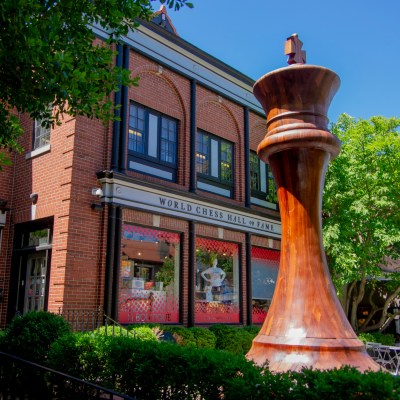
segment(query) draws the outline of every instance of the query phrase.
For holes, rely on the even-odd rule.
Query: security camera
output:
[[[94,188],[96,189],[92,189],[92,195],[97,196],[99,198],[103,197],[103,192],[101,188]]]

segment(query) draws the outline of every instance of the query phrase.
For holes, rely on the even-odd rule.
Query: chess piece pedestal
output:
[[[260,332],[254,340],[247,357],[260,366],[267,362],[271,371],[301,370],[304,366],[319,369],[330,369],[348,365],[364,370],[380,370],[379,366],[368,355],[349,323],[338,300],[330,276],[322,242],[321,210],[323,185],[328,162],[340,152],[340,141],[327,130],[327,109],[340,84],[338,76],[328,69],[310,65],[294,64],[288,67],[276,70],[259,79],[254,86],[254,94],[262,105],[267,117],[267,134],[258,147],[258,156],[269,164],[277,185],[282,228],[280,267],[272,303]]]

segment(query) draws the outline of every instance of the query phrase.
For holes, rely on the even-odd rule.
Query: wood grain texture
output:
[[[358,340],[344,313],[336,295],[330,276],[322,243],[322,230],[321,213],[323,185],[327,166],[331,158],[335,157],[340,151],[340,141],[327,130],[327,109],[340,84],[339,77],[333,72],[320,66],[294,65],[271,72],[257,81],[254,87],[254,93],[262,105],[267,115],[267,134],[258,147],[259,157],[269,163],[277,185],[282,227],[281,261],[273,301],[259,335],[255,338],[247,357],[260,365],[269,362],[269,368],[273,371],[300,370],[304,367],[323,369],[337,368],[344,365],[350,365],[362,370],[379,370],[379,366],[368,355],[362,342]]]

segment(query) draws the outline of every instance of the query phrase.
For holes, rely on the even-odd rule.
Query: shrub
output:
[[[308,369],[304,369],[300,372],[290,372],[286,374],[294,384],[291,389],[289,399],[298,399],[319,400],[322,398],[325,400],[338,400],[336,399],[357,400],[394,399],[398,397],[398,391],[400,387],[398,380],[392,377],[390,374],[381,372],[370,372],[362,373],[354,368],[344,367],[343,368],[326,371],[321,371]]]
[[[136,340],[122,336],[109,336],[91,333],[77,333],[64,336],[52,344],[48,356],[46,364],[49,367],[87,381],[95,383],[101,386],[113,389],[115,386],[115,376],[110,375],[109,370],[109,365],[116,356],[109,353],[107,344],[112,341],[120,339],[130,341]]]
[[[48,362],[49,366],[81,378],[129,395],[137,396],[142,399],[220,399],[223,391],[231,392],[229,387],[239,380],[245,380],[254,389],[255,383],[260,381],[261,377],[260,370],[251,363],[243,358],[224,352],[207,349],[197,349],[191,346],[185,347],[167,343],[157,343],[132,339],[128,337],[85,334],[63,337],[53,344],[49,353]]]
[[[43,364],[46,358],[51,345],[55,341],[66,334],[70,333],[70,326],[61,316],[43,311],[32,311],[21,316],[15,317],[6,328],[4,337],[2,341],[2,348],[7,352],[28,360]]]
[[[244,329],[237,327],[219,324],[215,324],[209,328],[215,335],[217,339],[216,344],[216,348],[221,350],[225,350],[237,355],[242,355],[246,354],[249,350],[252,344],[253,336],[248,332]]]
[[[157,329],[159,328],[152,328],[144,326],[138,326],[129,331],[132,333],[136,339],[151,341],[158,341],[157,334]]]
[[[182,346],[191,346],[196,347],[196,340],[192,331],[188,328],[177,326],[162,326],[164,327],[160,327],[165,331],[163,332],[170,332],[172,335],[176,343]]]
[[[244,326],[243,329],[249,333],[253,338],[254,339],[258,334],[261,328],[260,326],[250,325],[252,326]]]
[[[384,334],[380,332],[365,332],[360,334],[359,333],[358,338],[365,343],[368,342],[372,342],[379,343],[383,345],[391,346],[395,344],[395,338],[393,334]]]
[[[214,333],[208,329],[204,328],[194,327],[188,328],[192,333],[196,344],[197,349],[198,348],[204,348],[215,349],[217,339]]]
[[[48,359],[49,365],[61,368],[68,373],[113,389],[119,392],[146,400],[167,399],[211,399],[240,400],[244,399],[261,400],[267,399],[284,400],[332,400],[336,399],[363,400],[381,399],[390,400],[398,399],[400,381],[388,373],[378,372],[362,373],[352,368],[345,367],[338,370],[324,371],[305,369],[300,372],[272,373],[267,369],[261,369],[243,357],[234,355],[224,351],[177,346],[169,343],[156,343],[131,339],[123,336],[115,337],[100,335],[81,334],[77,335],[64,336],[52,345]]]
[[[92,332],[95,334],[99,334],[109,336],[123,336],[140,339],[141,340],[146,340],[157,341],[157,336],[150,327],[144,326],[140,326],[132,327],[129,329],[117,326],[118,327],[110,326],[104,326]]]

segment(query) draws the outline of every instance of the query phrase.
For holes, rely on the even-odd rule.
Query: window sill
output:
[[[277,210],[278,209],[277,204],[269,202],[265,200],[262,200],[258,198],[252,196],[251,199],[251,204],[252,204],[275,210]]]
[[[41,147],[33,150],[30,152],[26,153],[25,158],[26,160],[29,159],[36,157],[45,153],[50,152],[51,148],[50,144],[48,144],[46,145]]]

